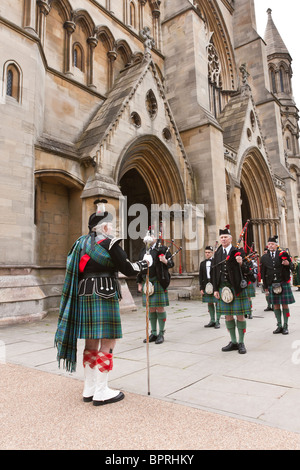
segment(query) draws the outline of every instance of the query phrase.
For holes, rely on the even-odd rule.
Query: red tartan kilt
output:
[[[295,303],[295,300],[292,291],[290,283],[284,282],[282,284],[281,282],[282,288],[282,293],[280,294],[274,294],[272,288],[272,286],[269,287],[269,301],[271,305],[279,305],[277,304],[286,305],[294,303]]]

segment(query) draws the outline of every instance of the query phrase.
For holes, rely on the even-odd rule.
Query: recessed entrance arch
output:
[[[241,198],[241,204],[242,222],[245,223],[247,219],[251,219],[251,229],[249,232],[248,245],[253,242],[256,250],[262,254],[268,238],[270,236],[278,233],[279,218],[278,217],[278,204],[274,184],[268,167],[263,157],[257,149],[254,149],[248,153],[243,161],[240,172]]]
[[[138,203],[143,204],[147,207],[149,214],[149,225],[151,221],[151,209],[152,205],[157,205],[161,207],[165,205],[170,208],[175,204],[183,210],[186,199],[184,186],[180,171],[175,160],[163,143],[159,139],[154,136],[143,136],[133,142],[120,158],[116,170],[116,178],[120,187],[122,194],[127,197],[127,205]],[[135,258],[143,244],[142,240],[135,240],[132,242],[128,236],[128,240],[124,242],[129,255]],[[182,243],[182,239],[180,239],[180,246]]]

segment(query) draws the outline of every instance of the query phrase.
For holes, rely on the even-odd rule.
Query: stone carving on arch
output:
[[[122,39],[120,39],[115,42],[115,46],[114,47],[117,53],[121,55],[125,66],[131,63],[132,57],[132,51],[130,47],[126,41]]]
[[[253,230],[253,239],[256,249],[262,254],[265,245],[269,236],[278,232],[278,227],[280,215],[280,210],[274,182],[269,166],[257,148],[251,148],[245,154],[240,165],[239,178],[240,186],[244,189],[249,205],[250,212],[249,216]]]
[[[58,6],[64,17],[64,21],[66,21],[71,20],[72,14],[72,7],[69,1],[67,0],[49,0],[45,2],[47,3],[49,7],[49,11],[54,5]]]
[[[119,182],[123,175],[132,168],[136,169],[144,179],[149,190],[153,204],[166,204],[171,205],[175,203],[182,205],[186,203],[186,196],[184,186],[179,169],[175,161],[166,146],[156,137],[152,135],[145,135],[133,141],[124,151],[120,156],[115,169],[115,180]],[[162,167],[168,168],[168,172],[161,172]],[[172,178],[168,177],[172,174]]]
[[[87,37],[90,37],[94,35],[95,30],[95,26],[94,22],[89,13],[85,10],[81,9],[78,9],[74,11],[73,10],[72,19],[76,25],[80,22],[84,25],[86,31]]]
[[[233,46],[231,42],[229,33],[226,26],[220,9],[216,0],[206,1],[208,0],[197,0],[201,12],[207,23],[206,27],[210,35],[210,39],[213,37],[214,46],[218,52],[220,59],[220,63],[222,71],[223,89],[229,91],[237,89],[237,66],[235,62],[235,56]]]
[[[113,35],[108,27],[104,25],[99,25],[95,27],[95,34],[96,38],[104,44],[107,50],[108,51],[112,51],[114,48],[115,43],[115,39]]]

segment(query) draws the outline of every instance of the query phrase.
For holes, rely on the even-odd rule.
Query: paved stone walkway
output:
[[[0,328],[0,414],[1,422],[0,449],[134,449],[187,450],[216,449],[300,449],[300,294],[293,289],[296,303],[291,306],[290,335],[272,335],[276,325],[273,312],[263,312],[266,306],[265,297],[258,288],[253,303],[253,319],[247,321],[246,346],[248,351],[245,356],[236,352],[224,353],[220,349],[229,342],[229,336],[223,319],[219,330],[203,328],[209,319],[206,305],[198,301],[170,301],[164,343],[160,345],[150,344],[150,396],[148,396],[148,381],[145,336],[145,312],[137,298],[138,311],[122,314],[124,338],[117,343],[114,360],[114,368],[110,375],[110,387],[122,389],[127,397],[121,402],[103,407],[94,407],[81,401],[83,371],[81,362],[84,340],[78,342],[79,365],[76,374],[70,374],[57,367],[53,338],[56,329],[57,315],[52,313],[40,321]]]

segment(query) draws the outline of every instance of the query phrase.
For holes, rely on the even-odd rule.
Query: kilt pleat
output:
[[[252,282],[249,285],[248,283],[247,290],[248,288],[248,293],[249,297],[255,297],[256,295],[255,287],[254,286]]]
[[[205,292],[202,296],[202,302],[205,303],[216,303],[217,301],[217,300],[214,296],[213,294],[206,294]]]
[[[281,282],[282,289],[282,293],[280,294],[274,294],[272,288],[272,286],[269,287],[269,300],[270,304],[274,305],[282,304],[280,305],[285,305],[295,303],[295,301],[292,290],[290,284],[291,283],[284,282],[282,284]]]
[[[216,305],[217,314],[222,315],[247,315],[251,313],[251,303],[248,292],[247,288],[243,290],[239,295],[234,295],[234,299],[231,303],[227,304],[221,298],[221,294],[222,288],[221,286],[219,290],[220,298]],[[233,288],[230,289],[234,292]]]
[[[150,282],[153,284],[154,288],[154,293],[150,296],[149,297],[149,306],[150,308],[159,307],[169,306],[169,302],[168,291],[163,289],[158,280],[156,277],[152,277],[154,278],[149,278]],[[146,304],[146,296],[142,290],[142,304],[145,308]],[[143,289],[145,284],[144,282],[143,287]]]
[[[99,339],[103,338],[112,339],[122,338],[122,330],[118,296],[116,294],[115,298],[107,299],[102,298],[94,293],[89,296],[82,296],[78,297],[78,326],[79,324],[78,338],[85,339]]]

